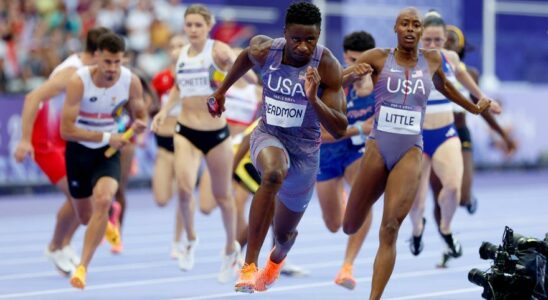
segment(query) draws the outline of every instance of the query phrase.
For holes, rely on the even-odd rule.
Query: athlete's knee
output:
[[[401,226],[401,222],[396,219],[393,219],[386,221],[381,224],[380,233],[380,242],[385,244],[389,244],[392,245],[396,243],[397,238],[400,226]]]
[[[91,209],[81,208],[77,208],[77,219],[80,225],[87,225],[91,219],[92,211]]]
[[[346,218],[343,221],[343,232],[348,235],[351,235],[357,232],[360,227],[361,227],[360,222],[358,222],[354,220],[350,220]]]
[[[271,168],[273,169],[268,169],[263,172],[262,181],[266,187],[273,187],[271,188],[280,187],[282,184],[284,179],[287,172],[284,168]]]
[[[203,202],[200,202],[200,206],[199,208],[201,213],[205,215],[209,215],[217,206],[218,205],[206,205],[201,203]],[[219,204],[220,209],[223,210],[227,207],[224,206],[224,204]]]
[[[352,215],[352,217],[348,217],[348,215],[345,216],[342,223],[343,231],[345,234],[350,235],[355,234],[361,227],[364,223],[366,219],[368,212],[367,214],[361,215],[362,214],[356,215]]]
[[[458,196],[456,195],[460,195],[461,183],[461,181],[456,179],[452,180],[447,181],[449,182],[444,183],[444,185],[443,189],[445,190],[445,194],[447,194],[451,196],[452,198]]]
[[[192,196],[193,192],[191,188],[181,187],[178,188],[178,193],[179,201],[182,202],[189,202],[192,198]]]
[[[165,197],[161,197],[155,196],[155,203],[160,207],[164,207],[168,204],[169,200],[169,198]]]
[[[287,232],[283,232],[279,230],[276,230],[275,235],[276,244],[283,248],[287,248],[292,246],[295,241],[299,231],[295,230]]]
[[[113,196],[111,193],[105,192],[101,192],[94,195],[94,202],[93,207],[94,211],[97,211],[97,213],[108,213],[109,210],[111,206],[113,200]]]
[[[91,218],[91,211],[86,211],[86,212],[79,215],[78,219],[80,224],[85,226],[88,225],[89,222]]]
[[[221,197],[216,197],[215,202],[219,207],[222,211],[229,210],[235,210],[236,207],[235,204],[234,198],[225,196]],[[210,212],[214,209],[215,205],[211,207],[205,207],[203,208],[209,211],[207,212]]]
[[[324,222],[326,226],[330,232],[335,233],[341,228],[342,224],[342,217],[340,216],[324,216]]]

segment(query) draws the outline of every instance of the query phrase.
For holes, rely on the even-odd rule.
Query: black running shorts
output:
[[[78,199],[90,197],[95,186],[98,180],[103,177],[110,177],[119,182],[121,174],[120,159],[120,153],[118,152],[109,158],[105,157],[104,153],[109,146],[102,147],[97,149],[92,149],[84,146],[76,142],[67,142],[65,156],[66,160],[67,178],[70,193],[73,198]]]

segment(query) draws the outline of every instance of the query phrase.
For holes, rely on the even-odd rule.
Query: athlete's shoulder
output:
[[[390,48],[372,48],[361,53],[356,62],[359,63],[367,63],[373,65],[379,61],[383,61],[387,57],[391,50]]]
[[[446,49],[442,49],[441,52],[445,57],[453,66],[457,67],[460,63],[460,59],[456,51]]]
[[[212,48],[214,57],[215,56],[220,56],[225,55],[230,51],[232,51],[232,48],[227,44],[221,41],[217,40],[213,40],[213,48]]]
[[[250,41],[248,49],[248,54],[250,58],[255,64],[262,65],[264,64],[268,56],[270,49],[272,46],[274,39],[264,35],[255,35]]]
[[[318,68],[321,69],[326,68],[326,71],[330,69],[334,71],[335,70],[340,69],[340,64],[338,60],[335,56],[331,51],[331,50],[326,47],[323,47],[323,50],[321,55],[319,64]],[[334,68],[336,69],[332,69],[330,68]]]
[[[78,71],[79,67],[75,66],[67,66],[57,70],[51,74],[48,80],[54,80],[68,81],[68,79]]]
[[[265,57],[267,56],[269,51],[272,46],[274,39],[265,35],[256,35],[250,40],[249,49],[250,55],[254,56],[255,57]]]
[[[434,49],[428,49],[420,48],[419,51],[423,53],[424,57],[431,62],[441,62],[441,54],[440,50]]]
[[[339,62],[333,54],[328,48],[324,48],[322,53],[318,67],[318,72],[321,78],[322,83],[325,85],[338,88],[342,83],[342,68]]]

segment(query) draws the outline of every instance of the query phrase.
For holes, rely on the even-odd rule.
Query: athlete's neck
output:
[[[192,43],[191,42],[190,47],[187,54],[190,57],[192,57],[197,55],[202,52],[205,47],[207,40],[204,41],[196,44]]]
[[[398,60],[404,65],[415,64],[418,60],[418,52],[417,48],[408,49],[399,47],[395,48],[394,56],[398,62]]]
[[[106,76],[99,71],[98,67],[90,67],[91,78],[94,85],[99,88],[109,88],[116,84],[121,75],[121,69],[114,77],[110,77]]]

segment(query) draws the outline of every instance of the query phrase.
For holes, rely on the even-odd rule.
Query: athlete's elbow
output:
[[[61,127],[60,133],[61,137],[63,140],[68,141],[70,140],[70,135],[67,131],[62,128]]]
[[[340,139],[344,137],[346,133],[346,126],[343,128],[336,128],[338,129],[331,133],[335,139]]]
[[[39,107],[40,100],[39,96],[38,98],[34,92],[33,92],[26,94],[24,100],[25,106],[35,107]]]
[[[348,125],[348,121],[345,117],[340,123],[337,127],[332,134],[335,139],[339,139],[344,137],[346,134]]]

